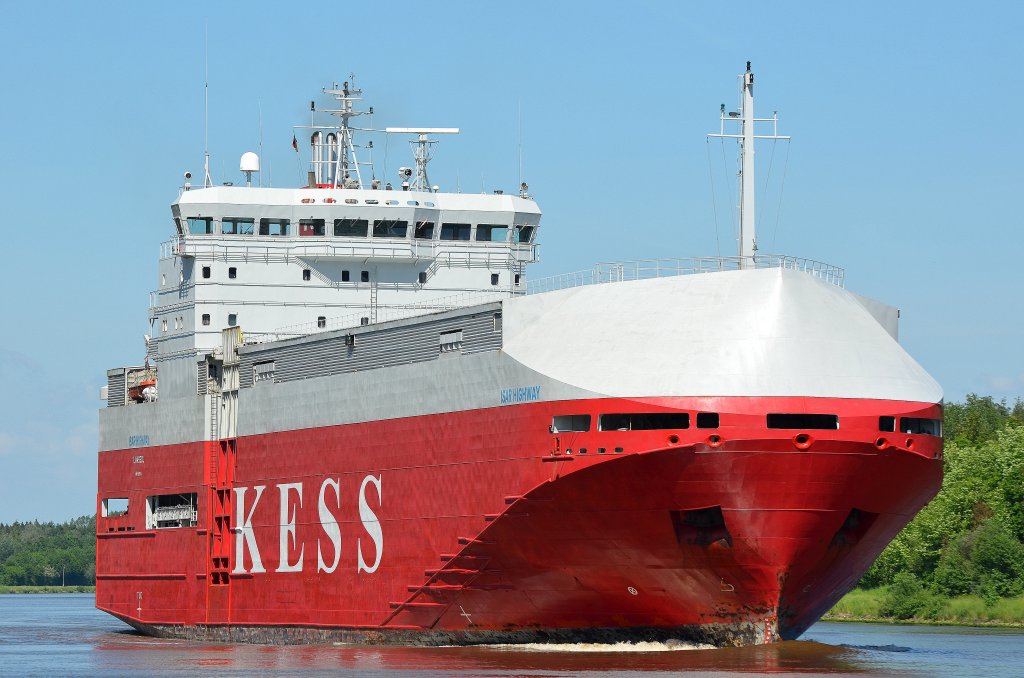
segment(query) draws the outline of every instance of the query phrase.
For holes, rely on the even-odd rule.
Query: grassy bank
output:
[[[95,586],[67,586],[63,587],[59,586],[12,586],[0,585],[0,594],[22,594],[45,593],[95,593]]]
[[[968,595],[947,598],[939,596],[932,597],[925,609],[918,614],[905,619],[884,616],[880,611],[884,608],[888,586],[874,589],[857,589],[847,594],[822,619],[829,621],[851,621],[928,624],[974,625],[1024,627],[1024,596],[1000,599],[989,605],[980,596]]]

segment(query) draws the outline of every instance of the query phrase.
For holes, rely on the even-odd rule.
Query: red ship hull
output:
[[[879,416],[941,418],[941,407],[930,403],[816,398],[720,398],[598,399],[528,404],[243,437],[233,440],[104,452],[100,456],[99,497],[127,496],[130,508],[126,515],[98,519],[96,606],[151,634],[260,642],[312,642],[324,640],[445,644],[450,643],[687,638],[719,645],[758,643],[797,637],[850,589],[889,541],[937,491],[942,481],[942,440],[936,436],[879,432]],[[718,412],[721,425],[712,429],[548,433],[553,415],[662,412]],[[168,492],[197,493],[199,518],[196,527],[146,530],[146,496]],[[786,430],[766,428],[767,412],[828,412],[840,416],[840,430]]]

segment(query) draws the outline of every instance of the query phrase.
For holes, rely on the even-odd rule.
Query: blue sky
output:
[[[202,176],[204,31],[209,32],[210,142],[214,180],[239,182],[238,157],[257,148],[262,109],[265,180],[287,187],[299,182],[290,126],[308,120],[308,106],[321,87],[354,74],[376,112],[375,125],[459,126],[461,135],[442,139],[430,175],[444,189],[513,191],[518,182],[517,113],[521,108],[524,176],[545,213],[540,233],[542,261],[530,271],[531,278],[587,268],[597,261],[732,253],[735,216],[730,204],[732,148],[704,140],[716,128],[719,104],[736,107],[736,76],[751,59],[757,76],[757,112],[780,111],[780,132],[795,137],[789,149],[766,142],[758,148],[759,190],[773,167],[761,204],[760,249],[822,260],[846,268],[847,288],[902,308],[901,341],[956,400],[970,391],[1013,399],[1024,394],[1022,235],[1019,113],[1024,11],[1018,3],[887,2],[883,3],[540,2],[352,4],[279,7],[268,3],[10,3],[0,27],[4,63],[0,73],[0,191],[4,213],[0,304],[0,520],[62,520],[94,510],[98,395],[107,368],[141,361],[149,290],[156,286],[158,243],[172,232],[169,208],[185,169]],[[388,173],[410,160],[406,143],[391,141]]]

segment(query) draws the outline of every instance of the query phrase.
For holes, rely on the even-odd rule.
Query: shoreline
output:
[[[950,618],[942,619],[913,617],[908,619],[898,619],[871,615],[837,614],[830,611],[821,617],[820,621],[840,623],[857,623],[911,626],[941,626],[1018,629],[1024,629],[1024,621],[1020,620],[969,618]],[[0,585],[0,595],[65,594],[95,594],[95,586],[76,585],[68,586],[14,586]]]
[[[1003,620],[991,620],[977,619],[973,620],[935,619],[912,618],[900,620],[895,618],[842,616],[826,614],[818,621],[841,623],[862,623],[907,626],[941,626],[991,628],[1024,629],[1024,622]]]
[[[65,593],[95,593],[95,585],[49,586],[30,586],[0,585],[0,594],[42,594]]]

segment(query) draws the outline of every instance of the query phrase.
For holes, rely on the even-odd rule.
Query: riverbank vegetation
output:
[[[95,517],[83,516],[64,523],[17,522],[10,524],[0,524],[0,587],[34,587],[49,586],[59,589],[63,586],[92,586],[95,582]]]
[[[0,585],[0,594],[26,594],[49,593],[95,593],[95,586],[73,585],[59,586],[8,586]]]
[[[860,587],[841,599],[827,618],[875,620],[882,619],[966,623],[1024,623],[1024,401],[1012,405],[972,394],[962,402],[945,405],[945,476],[941,491],[887,547],[859,583]]]

